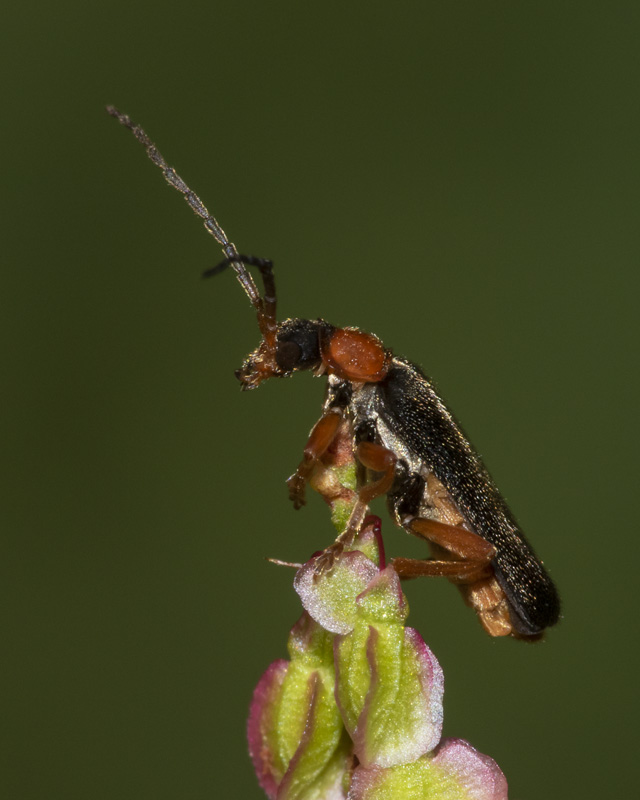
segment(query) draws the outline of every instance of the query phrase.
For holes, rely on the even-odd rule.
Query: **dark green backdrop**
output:
[[[105,115],[104,103],[116,103],[140,122],[219,218],[240,249],[276,259],[282,315],[315,316],[376,331],[388,345],[425,366],[465,426],[561,588],[565,617],[542,646],[488,639],[450,586],[421,581],[408,586],[411,617],[446,669],[445,734],[463,737],[498,760],[510,781],[512,800],[630,797],[637,793],[637,473],[638,109],[638,3],[494,2],[328,2],[84,3],[14,3],[2,21],[2,425],[2,733],[0,795],[13,800],[261,798],[244,745],[245,716],[253,687],[270,660],[284,656],[287,631],[299,614],[289,572],[266,564],[266,555],[298,560],[330,542],[334,532],[317,497],[299,514],[289,506],[285,484],[320,408],[323,384],[307,375],[241,394],[232,372],[258,340],[254,317],[231,273],[204,284],[198,274],[220,257],[218,248],[129,134]],[[391,555],[420,550],[387,522],[385,539]]]

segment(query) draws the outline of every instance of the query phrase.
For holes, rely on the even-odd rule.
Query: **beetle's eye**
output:
[[[278,344],[276,352],[276,361],[278,366],[282,371],[287,372],[292,371],[299,363],[302,351],[299,345],[292,341],[286,341]]]

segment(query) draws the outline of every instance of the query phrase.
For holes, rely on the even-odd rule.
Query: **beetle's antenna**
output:
[[[145,148],[149,157],[162,171],[167,182],[181,193],[191,208],[204,222],[205,228],[221,246],[226,257],[224,261],[233,268],[241,285],[258,313],[260,329],[263,334],[275,328],[275,289],[270,267],[260,267],[265,285],[265,299],[261,298],[253,279],[243,263],[243,259],[238,253],[236,246],[230,241],[217,221],[209,212],[198,196],[189,188],[172,167],[168,165],[152,141],[141,127],[132,122],[129,116],[112,106],[106,106],[107,112],[133,133],[136,138]]]

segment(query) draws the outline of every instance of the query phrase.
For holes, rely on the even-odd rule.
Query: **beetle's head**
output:
[[[276,320],[276,294],[272,261],[236,253],[205,272],[205,277],[218,274],[229,266],[233,268],[239,281],[257,312],[257,319],[262,338],[258,346],[244,361],[241,367],[235,373],[244,391],[256,388],[265,380],[271,377],[286,377],[297,371],[311,369],[322,372],[321,339],[329,335],[334,328],[322,320],[287,319],[279,324]],[[255,266],[261,271],[265,291],[261,297],[246,265]]]
[[[270,339],[263,335],[262,340],[258,346],[244,361],[240,369],[235,372],[243,390],[254,389],[263,381],[271,377],[286,377],[298,371],[311,369],[317,372],[321,369],[322,361],[320,343],[322,337],[330,334],[332,326],[322,320],[288,319],[276,325],[274,338]]]

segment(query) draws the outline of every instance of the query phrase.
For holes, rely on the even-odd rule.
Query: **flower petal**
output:
[[[465,799],[472,800],[508,800],[508,787],[506,779],[496,762],[488,756],[480,753],[465,740],[453,738],[448,738],[442,740],[432,760],[433,765],[448,773],[461,786],[466,790]]]
[[[386,767],[409,762],[432,750],[440,739],[442,724],[443,674],[438,662],[416,630],[402,626],[408,611],[397,574],[389,567],[378,575],[358,600],[359,613],[353,631],[348,634],[336,637],[335,653],[336,669],[336,698],[345,725],[354,742],[354,750],[361,764]]]
[[[260,785],[267,795],[272,800],[276,797],[278,786],[287,767],[278,760],[278,748],[275,723],[284,680],[289,664],[286,660],[282,659],[272,663],[263,675],[254,691],[250,709],[247,730],[250,756]]]
[[[332,637],[305,614],[292,629],[289,642],[291,661],[276,661],[267,670],[255,690],[248,723],[249,750],[260,784],[271,800],[292,800],[302,798],[344,798],[346,791],[344,785],[351,766],[351,743],[345,733],[334,695],[335,679],[333,661]]]
[[[328,631],[335,633],[346,633],[353,628],[357,614],[356,599],[378,572],[377,565],[359,551],[341,553],[331,570],[321,574],[318,565],[318,560],[324,554],[319,554],[306,563],[296,574],[294,587],[302,602],[303,607],[314,620]]]
[[[436,755],[426,755],[412,763],[388,768],[360,766],[355,770],[347,800],[508,800],[506,779],[493,759],[479,753],[465,741],[457,739],[444,739]]]

